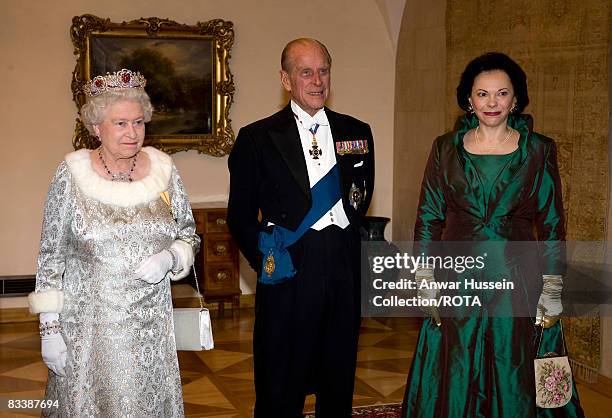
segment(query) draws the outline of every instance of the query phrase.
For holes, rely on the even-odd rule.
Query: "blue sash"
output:
[[[296,272],[287,248],[298,240],[329,210],[341,199],[339,172],[336,164],[330,171],[311,188],[312,204],[311,208],[295,231],[276,225],[274,225],[271,234],[263,231],[259,233],[259,248],[264,256],[262,268],[258,280],[265,284],[275,284],[295,276]]]

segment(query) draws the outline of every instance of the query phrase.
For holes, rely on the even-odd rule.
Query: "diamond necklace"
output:
[[[128,182],[133,182],[132,175],[135,168],[138,154],[135,155],[131,169],[127,172],[119,172],[115,173],[111,172],[107,165],[105,161],[102,153],[101,148],[98,148],[98,152],[99,158],[104,168],[111,177],[111,181]]]
[[[478,125],[475,130],[475,135],[476,143],[482,148],[486,151],[493,151],[508,141],[514,131],[513,127],[509,127],[508,132],[502,141],[501,141],[497,144],[491,147],[488,147],[484,146],[483,142],[480,137],[479,134],[479,126],[481,125]]]

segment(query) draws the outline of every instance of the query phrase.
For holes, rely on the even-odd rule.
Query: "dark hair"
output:
[[[331,67],[331,63],[332,61],[331,56],[326,46],[321,42],[315,39],[309,38],[299,38],[289,42],[284,48],[281,55],[281,69],[287,72],[291,70],[290,55],[290,51],[294,46],[299,45],[315,45],[319,47],[323,53],[326,59],[328,65]]]
[[[467,112],[469,111],[469,103],[468,99],[471,93],[475,78],[482,72],[497,70],[504,71],[509,77],[512,84],[516,100],[515,114],[521,113],[529,103],[526,75],[522,68],[518,64],[505,54],[497,52],[488,52],[474,59],[466,66],[456,90],[458,106]]]

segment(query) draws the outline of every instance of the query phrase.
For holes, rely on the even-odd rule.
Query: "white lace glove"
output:
[[[151,284],[157,284],[163,279],[170,270],[176,270],[178,265],[178,258],[174,252],[173,254],[171,249],[167,249],[151,256],[141,262],[136,268],[135,273],[138,278]]]
[[[419,268],[415,274],[415,278],[417,289],[417,296],[421,298],[421,300],[426,299],[432,302],[438,298],[439,294],[439,290],[430,288],[431,284],[435,281],[433,268]],[[437,307],[433,306],[424,306],[420,305],[420,309],[425,313],[431,316],[434,320],[437,326],[441,326],[441,319]]]
[[[562,275],[543,275],[543,288],[538,303],[536,315],[535,325],[540,325],[545,328],[549,328],[556,324],[563,309],[561,298],[563,283]]]
[[[59,330],[59,313],[41,313],[39,317],[40,322],[41,342],[41,351],[43,362],[56,374],[60,376],[65,376],[65,370],[67,355],[67,347]]]

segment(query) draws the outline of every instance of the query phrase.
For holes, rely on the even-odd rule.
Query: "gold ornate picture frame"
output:
[[[118,23],[89,14],[73,17],[70,33],[77,61],[72,77],[71,87],[74,101],[79,111],[85,101],[85,96],[81,89],[83,83],[98,75],[126,68],[140,72],[147,80],[146,90],[150,97],[154,108],[153,119],[147,125],[145,143],[169,153],[192,150],[215,156],[221,156],[230,152],[235,139],[228,112],[233,101],[234,85],[229,63],[234,38],[233,23],[219,19],[187,25],[164,19],[153,17]],[[78,117],[72,142],[75,149],[96,148],[99,141],[90,135]]]

